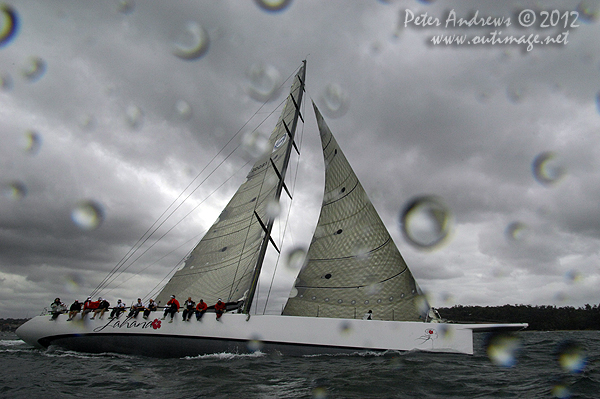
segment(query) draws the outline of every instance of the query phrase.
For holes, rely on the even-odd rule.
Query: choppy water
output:
[[[420,352],[302,357],[271,356],[258,353],[245,355],[225,354],[178,359],[158,359],[112,354],[86,354],[51,348],[46,351],[35,350],[19,340],[14,334],[0,335],[0,396],[8,398],[67,398],[71,397],[100,398],[126,397],[131,398],[294,398],[502,398],[550,398],[555,397],[600,398],[600,332],[588,332],[523,332],[518,334],[517,346],[521,348],[514,358],[502,351],[490,358],[484,344],[484,335],[476,334],[476,355],[429,354]],[[564,341],[577,343],[564,350]]]

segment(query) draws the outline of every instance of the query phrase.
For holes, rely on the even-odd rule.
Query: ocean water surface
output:
[[[527,332],[519,333],[494,343],[484,334],[475,334],[475,355],[434,354],[419,352],[393,352],[327,356],[293,357],[258,353],[246,354],[226,353],[182,359],[161,359],[113,354],[85,354],[51,347],[47,350],[37,350],[26,344],[13,334],[0,335],[1,367],[0,396],[7,398],[161,398],[417,398],[600,398],[600,331],[568,332]]]

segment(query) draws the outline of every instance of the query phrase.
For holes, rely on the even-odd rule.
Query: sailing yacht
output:
[[[246,178],[214,223],[187,258],[183,267],[174,274],[156,298],[157,302],[165,304],[173,294],[180,299],[190,297],[214,304],[220,299],[227,303],[228,312],[218,320],[209,313],[197,322],[185,322],[176,316],[173,323],[166,323],[156,311],[149,319],[122,318],[104,320],[81,318],[68,322],[65,314],[52,321],[46,314],[33,318],[17,330],[19,337],[31,345],[42,348],[52,345],[83,352],[111,352],[163,357],[193,356],[214,353],[278,352],[290,355],[350,353],[369,351],[404,351],[413,350],[473,354],[473,332],[524,329],[528,324],[471,324],[445,323],[429,316],[433,313],[407,265],[318,109],[313,103],[325,161],[325,189],[319,218],[303,265],[281,315],[251,314],[262,266],[269,246],[279,251],[271,235],[275,218],[269,208],[280,199],[283,191],[290,194],[284,180],[291,154],[299,149],[294,138],[297,126],[302,119],[301,108],[304,91],[306,60],[295,76],[280,117],[269,139],[267,152],[257,159]],[[363,320],[363,313],[371,311],[372,319]]]

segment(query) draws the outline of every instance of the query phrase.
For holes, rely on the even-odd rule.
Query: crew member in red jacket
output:
[[[196,317],[198,321],[200,321],[207,309],[207,304],[201,299],[197,305],[196,308]]]
[[[219,298],[217,303],[215,304],[216,320],[220,320],[220,319],[222,315],[226,309],[226,304]]]
[[[176,300],[175,295],[172,295],[170,300],[167,302],[162,320],[166,318],[167,314],[170,314],[171,318],[169,322],[170,323],[172,323],[174,315],[174,314],[179,312],[180,305],[178,301]]]

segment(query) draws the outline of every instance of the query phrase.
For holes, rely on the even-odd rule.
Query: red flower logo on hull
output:
[[[155,330],[160,328],[161,326],[161,321],[157,319],[155,319],[151,324],[153,329],[155,329]]]

